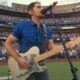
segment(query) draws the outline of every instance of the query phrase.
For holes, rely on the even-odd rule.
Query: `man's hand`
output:
[[[17,61],[21,67],[22,68],[28,68],[30,66],[28,60],[27,60],[23,57],[20,56],[18,59],[18,61]]]

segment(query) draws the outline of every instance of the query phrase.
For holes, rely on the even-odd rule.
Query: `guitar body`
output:
[[[37,61],[36,63],[34,60],[35,57],[39,55],[39,48],[35,46],[36,47],[33,47],[25,53],[20,54],[21,56],[26,58],[30,63],[30,67],[27,69],[28,68],[25,69],[20,67],[20,65],[15,61],[16,60],[11,57],[9,57],[8,61],[8,65],[12,76],[13,80],[24,80],[28,78],[31,74],[37,72],[41,72],[45,70],[46,68],[46,66],[40,66]]]

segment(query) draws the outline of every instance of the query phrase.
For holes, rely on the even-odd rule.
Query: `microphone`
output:
[[[57,2],[56,0],[55,2],[52,2],[54,3],[46,8],[42,9],[41,13],[43,14],[47,14],[45,13],[50,10],[55,6],[56,6]]]

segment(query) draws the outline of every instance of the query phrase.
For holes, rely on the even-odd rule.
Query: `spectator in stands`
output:
[[[2,54],[2,49],[0,45],[0,54]]]
[[[77,44],[76,50],[78,54],[79,58],[80,56],[80,43],[78,46]]]

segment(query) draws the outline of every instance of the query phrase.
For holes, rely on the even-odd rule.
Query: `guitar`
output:
[[[20,67],[20,65],[16,62],[14,58],[10,57],[9,57],[8,61],[8,65],[12,76],[13,78],[13,80],[24,80],[28,78],[31,74],[37,72],[41,72],[45,71],[46,67],[46,66],[39,65],[39,63],[37,63],[49,57],[54,55],[63,50],[64,50],[64,47],[62,46],[58,46],[56,49],[56,47],[53,49],[40,55],[39,54],[39,48],[35,46],[30,49],[25,53],[24,54],[20,54],[20,56],[25,57],[30,63],[30,67],[25,69]],[[80,39],[78,36],[78,38],[72,41],[69,41],[66,45],[67,49],[68,48],[72,45],[70,44],[74,44],[73,47],[77,46],[76,45],[76,44],[80,43]]]

